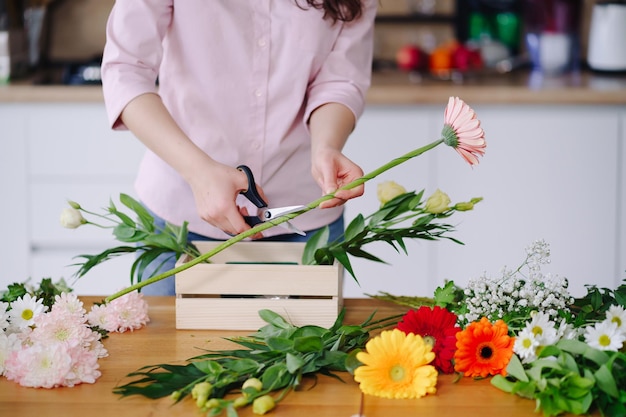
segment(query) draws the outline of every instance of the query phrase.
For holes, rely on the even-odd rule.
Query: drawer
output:
[[[108,126],[104,106],[96,103],[69,104],[45,105],[32,105],[26,117],[26,134],[29,150],[27,165],[30,175],[35,177],[64,176],[88,177],[95,176],[135,175],[145,148],[129,131],[113,131]]]

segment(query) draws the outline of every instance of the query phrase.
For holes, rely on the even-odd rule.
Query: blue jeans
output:
[[[154,259],[145,269],[143,275],[144,279],[175,268],[176,259],[174,253],[165,253]],[[175,277],[171,276],[141,288],[141,291],[144,295],[155,296],[160,296],[175,295]],[[286,234],[274,236],[256,240],[256,242],[269,241],[294,242],[304,242],[316,232],[321,229],[316,229],[306,232],[306,237],[296,234]],[[341,215],[339,218],[329,225],[330,242],[340,238],[344,231],[344,219]],[[213,241],[217,240],[191,232],[188,232],[188,241]],[[165,221],[151,212],[154,217],[157,228],[162,229],[165,225]]]

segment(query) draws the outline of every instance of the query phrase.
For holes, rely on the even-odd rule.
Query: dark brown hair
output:
[[[306,0],[308,5],[316,9],[320,9],[324,10],[324,19],[329,18],[336,22],[339,21],[350,22],[360,17],[362,13],[362,0]]]

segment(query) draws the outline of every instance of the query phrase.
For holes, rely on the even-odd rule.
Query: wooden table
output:
[[[190,399],[174,405],[170,399],[151,400],[136,396],[123,398],[111,392],[117,384],[130,381],[125,376],[143,366],[161,363],[182,363],[187,359],[201,353],[198,349],[222,349],[236,347],[222,337],[252,333],[243,332],[175,330],[174,297],[147,297],[151,322],[144,328],[131,333],[112,334],[103,342],[110,355],[99,361],[102,375],[94,384],[82,384],[72,388],[40,389],[26,388],[0,377],[0,416],[23,417],[65,417],[102,416],[113,417],[198,416],[202,415]],[[516,417],[541,415],[534,412],[535,402],[502,392],[491,386],[488,380],[477,381],[466,377],[455,383],[452,375],[439,376],[438,393],[415,400],[390,400],[369,396],[364,398],[364,413],[366,417],[447,416]],[[268,415],[283,416],[349,417],[358,414],[361,395],[358,385],[348,373],[342,373],[343,383],[329,377],[319,376],[316,386],[309,380],[304,384],[310,389],[291,393]],[[406,310],[393,304],[365,299],[349,299],[344,302],[347,309],[346,323],[355,324],[362,322],[374,309],[378,317],[386,317]],[[238,412],[241,417],[254,415],[249,407]],[[86,307],[101,298],[83,297]]]

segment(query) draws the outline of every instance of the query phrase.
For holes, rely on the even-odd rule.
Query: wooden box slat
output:
[[[328,266],[312,265],[299,265],[305,243],[267,242],[240,242],[211,257],[211,263],[198,264],[176,275],[176,328],[182,329],[251,330],[255,330],[266,324],[258,317],[258,310],[268,308],[282,315],[295,325],[313,324],[327,327],[333,324],[343,304],[342,290],[343,278],[343,267],[338,264]],[[199,250],[204,253],[217,246],[220,242],[195,242]],[[190,258],[181,258],[177,265],[186,262]]]

